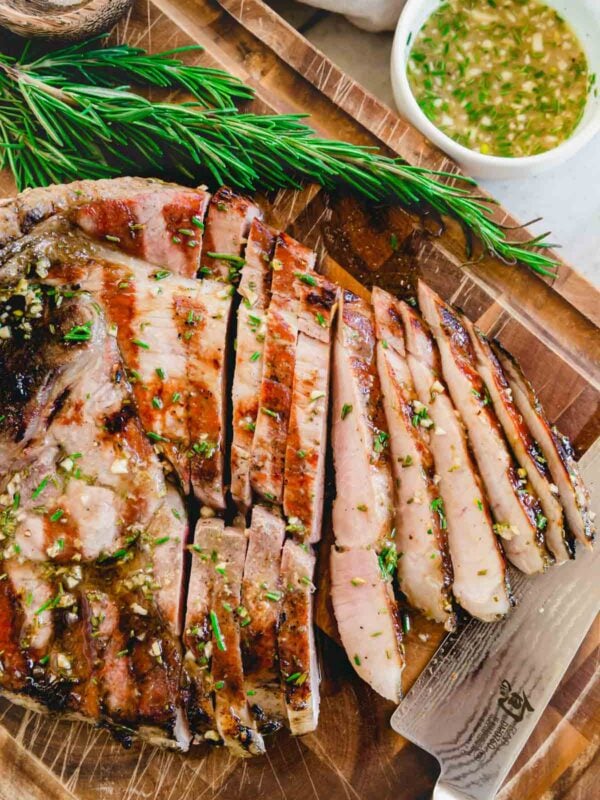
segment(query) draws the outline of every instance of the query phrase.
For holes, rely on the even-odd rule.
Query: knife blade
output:
[[[511,579],[517,605],[504,620],[492,624],[470,619],[460,630],[446,638],[392,717],[391,724],[395,731],[436,757],[440,763],[441,771],[432,800],[492,800],[539,719],[600,609],[600,547],[584,552],[580,545],[576,560],[550,569],[547,573],[531,577],[513,573]],[[580,468],[592,495],[592,508],[598,514],[600,503],[600,439],[581,459]]]

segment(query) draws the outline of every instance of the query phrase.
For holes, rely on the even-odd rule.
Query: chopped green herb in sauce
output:
[[[574,32],[556,11],[538,0],[451,0],[442,4],[429,18],[415,39],[408,62],[408,78],[414,95],[426,116],[441,130],[460,144],[485,154],[507,157],[520,157],[538,154],[556,147],[570,137],[582,117],[590,86],[586,56]]]

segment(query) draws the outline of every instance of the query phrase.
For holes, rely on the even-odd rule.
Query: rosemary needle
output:
[[[264,115],[239,112],[232,103],[252,97],[252,90],[233,76],[219,70],[185,65],[176,57],[189,47],[151,55],[127,45],[96,48],[97,38],[29,60],[28,45],[18,60],[0,53],[0,167],[10,167],[19,189],[86,178],[93,179],[130,174],[176,177],[191,182],[209,174],[216,184],[229,183],[246,190],[299,187],[302,181],[311,180],[327,188],[346,187],[373,201],[396,201],[412,208],[427,206],[456,219],[492,253],[510,263],[519,262],[544,275],[555,275],[556,262],[539,251],[548,245],[541,236],[524,243],[508,239],[506,229],[492,219],[493,201],[475,194],[474,182],[467,178],[409,165],[401,159],[389,158],[372,148],[317,137],[300,115]],[[131,91],[123,82],[188,91],[194,99],[185,103],[153,102]]]

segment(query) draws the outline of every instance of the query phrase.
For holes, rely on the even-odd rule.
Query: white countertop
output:
[[[600,286],[600,136],[598,136],[571,160],[548,172],[525,180],[497,181],[485,181],[481,184],[518,219],[524,222],[540,216],[544,219],[534,229],[537,234],[547,230],[552,232],[551,240],[561,245],[561,256],[587,277]],[[390,55],[393,35],[367,33],[356,28],[341,17],[301,5],[289,0],[267,0],[270,4],[341,68],[357,80],[382,101],[394,108],[389,72]]]

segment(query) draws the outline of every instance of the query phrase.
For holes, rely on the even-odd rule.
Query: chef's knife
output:
[[[598,544],[592,553],[579,546],[576,560],[551,569],[543,575],[532,577],[512,574],[513,591],[519,604],[502,622],[492,624],[471,620],[458,632],[447,637],[392,717],[393,729],[436,757],[442,766],[432,800],[492,800],[541,715],[600,609],[600,548]],[[600,443],[599,439],[580,461],[583,476],[592,493],[592,508],[598,513],[600,502]]]

